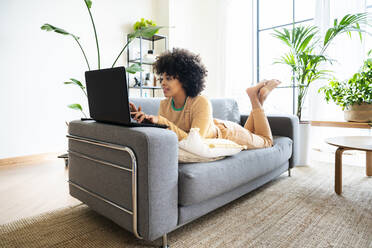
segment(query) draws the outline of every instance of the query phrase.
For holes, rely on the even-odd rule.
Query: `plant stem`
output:
[[[112,69],[114,67],[117,61],[126,48],[132,41],[134,39],[129,39],[128,43],[126,44],[117,57],[114,62],[112,66]]]
[[[84,0],[85,3],[89,13],[93,27],[95,36],[97,49],[98,57],[98,69],[100,69],[100,52],[99,47],[97,34],[94,21],[93,22],[93,18],[89,7],[86,1]]]
[[[91,70],[90,67],[88,60],[84,51],[81,45],[78,40],[74,35],[73,37],[78,44],[82,52],[86,62],[89,70]]]
[[[303,97],[301,93],[299,93],[297,100],[298,104],[297,107],[298,105],[297,111],[297,115],[299,119],[299,121],[301,121],[302,107],[302,97]]]
[[[85,115],[84,111],[81,111],[83,114],[85,118],[87,118],[86,113]]]
[[[87,97],[88,97],[86,92],[82,87],[82,90],[86,96]]]

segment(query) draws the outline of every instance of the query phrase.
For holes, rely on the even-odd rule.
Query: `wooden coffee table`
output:
[[[336,151],[335,158],[335,191],[338,195],[342,193],[342,155],[343,151],[348,150],[357,150],[366,151],[366,176],[372,176],[372,136],[342,136],[340,137],[329,138],[325,140],[327,144],[333,145],[339,147]]]

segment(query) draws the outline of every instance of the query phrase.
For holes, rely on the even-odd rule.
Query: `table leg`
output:
[[[372,176],[372,152],[367,151],[366,154],[366,175],[368,176]]]
[[[344,150],[345,149],[340,147],[336,150],[335,157],[335,192],[340,195],[342,192],[342,154]]]

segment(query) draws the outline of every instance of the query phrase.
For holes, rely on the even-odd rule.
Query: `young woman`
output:
[[[251,114],[243,127],[236,123],[228,121],[213,119],[211,103],[206,97],[199,95],[205,87],[205,78],[207,74],[207,70],[201,62],[200,57],[184,49],[173,49],[173,52],[168,51],[159,56],[154,66],[155,72],[161,76],[160,81],[166,99],[161,101],[158,116],[148,115],[141,111],[141,106],[137,109],[135,105],[131,102],[131,113],[138,122],[143,122],[145,119],[151,122],[168,125],[170,130],[174,131],[177,135],[179,140],[185,138],[191,128],[199,128],[201,137],[208,138],[222,138],[231,140],[238,144],[247,146],[250,149],[269,147],[273,145],[272,133],[266,116],[262,106],[269,93],[280,83],[278,80],[270,80],[261,82],[254,86],[246,89],[246,92],[250,100],[252,107]]]

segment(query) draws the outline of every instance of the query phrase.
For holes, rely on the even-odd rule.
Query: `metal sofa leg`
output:
[[[162,238],[162,246],[159,248],[169,248],[167,237],[167,234],[164,234]]]
[[[291,168],[289,168],[288,171],[288,176],[291,177]]]

